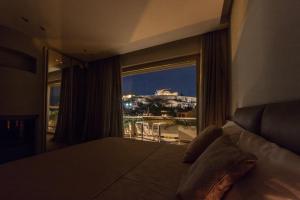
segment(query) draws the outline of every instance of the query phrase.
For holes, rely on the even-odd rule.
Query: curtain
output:
[[[85,121],[84,134],[85,140],[91,140],[106,137],[121,137],[123,133],[122,128],[122,114],[121,93],[122,95],[121,86],[121,70],[120,61],[118,56],[110,58],[93,62],[89,64],[87,75],[87,96]]]
[[[201,58],[202,80],[202,117],[201,119],[202,123],[201,125],[203,129],[208,126],[213,124],[218,126],[222,126],[224,124],[228,114],[228,110],[229,103],[228,99],[229,95],[228,82],[229,53],[228,48],[228,29],[224,30],[207,33],[202,36],[201,51]]]
[[[61,86],[60,103],[56,130],[54,136],[54,141],[59,143],[72,144],[78,143],[82,141],[83,137],[83,125],[85,110],[85,69],[78,66],[75,66],[62,69],[62,79]]]

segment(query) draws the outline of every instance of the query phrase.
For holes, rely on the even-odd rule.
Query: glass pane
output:
[[[59,106],[60,94],[60,86],[51,86],[50,89],[50,106]]]
[[[48,131],[51,132],[55,132],[57,121],[59,108],[49,108],[49,114],[48,127]]]
[[[50,88],[49,100],[48,117],[48,132],[55,132],[57,121],[59,108],[60,94],[60,85],[51,85]]]
[[[141,74],[127,76],[123,77],[123,99],[124,136],[138,139],[158,141],[177,142],[190,141],[195,137],[197,128],[196,125],[197,118],[196,111],[197,102],[196,93],[196,65],[190,66],[182,66],[181,68],[177,68]]]

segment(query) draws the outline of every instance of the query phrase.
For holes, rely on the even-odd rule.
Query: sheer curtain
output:
[[[228,114],[229,100],[229,83],[228,72],[229,62],[228,29],[207,33],[202,36],[201,51],[201,65],[203,81],[202,82],[202,129],[210,125],[214,124],[218,126],[222,126],[224,124]]]

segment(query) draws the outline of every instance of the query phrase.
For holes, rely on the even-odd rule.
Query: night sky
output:
[[[191,66],[187,67],[174,69],[155,72],[135,75],[123,77],[123,94],[132,93],[136,95],[150,95],[154,94],[156,90],[161,89],[169,89],[173,92],[177,92],[185,96],[196,96],[196,70],[195,66]]]

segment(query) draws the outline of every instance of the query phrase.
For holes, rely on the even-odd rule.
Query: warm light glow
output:
[[[178,92],[171,92],[170,90],[166,89],[160,89],[162,90],[158,90],[155,92],[155,96],[178,96]]]

